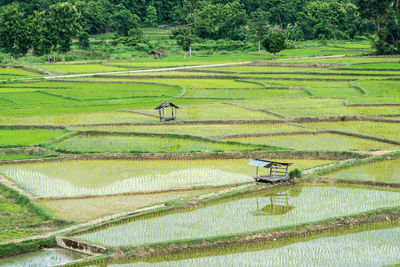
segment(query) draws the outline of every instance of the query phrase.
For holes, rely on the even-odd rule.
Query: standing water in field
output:
[[[356,166],[337,171],[329,174],[329,176],[340,179],[351,180],[374,181],[379,182],[396,183],[400,183],[400,159],[394,159],[396,160],[391,160],[374,162]]]
[[[400,201],[400,192],[382,191],[358,188],[343,188],[323,186],[294,186],[287,190],[273,193],[267,192],[228,202],[220,203],[181,213],[168,214],[153,218],[139,220],[91,233],[81,235],[76,237],[82,240],[113,246],[135,245],[175,240],[237,234],[244,232],[271,229],[276,227],[293,225],[312,222],[319,220],[358,213],[380,208],[397,206]]]
[[[68,250],[57,248],[51,249],[44,249],[40,251],[29,253],[24,254],[16,256],[0,259],[0,266],[5,267],[17,266],[22,267],[36,267],[49,266],[67,263],[68,262],[77,260],[82,259],[89,256]]]
[[[197,266],[364,266],[381,266],[385,265],[396,264],[400,262],[400,228],[379,230],[344,235],[340,236],[326,237],[304,242],[300,242],[285,246],[271,249],[267,249],[254,251],[230,254],[229,248],[226,249],[225,255],[215,256],[196,257],[174,261],[164,261],[148,263],[144,262],[107,265],[111,267],[162,266],[186,266],[190,267]],[[208,255],[215,255],[211,250]]]

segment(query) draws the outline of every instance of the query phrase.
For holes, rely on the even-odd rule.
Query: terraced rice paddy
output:
[[[297,150],[310,150],[314,151],[318,150],[327,151],[358,151],[381,150],[391,150],[399,149],[400,145],[396,145],[355,137],[325,133],[319,133],[321,134],[297,135],[267,136],[257,137],[247,137],[227,139],[228,140],[243,143],[265,145],[272,145]]]
[[[31,267],[52,266],[62,264],[76,260],[83,259],[89,256],[68,250],[57,248],[53,248],[51,249],[43,249],[39,251],[20,255],[14,257],[10,257],[2,259],[0,259],[0,266],[7,267],[17,266],[22,267]]]
[[[175,153],[224,151],[249,151],[260,150],[263,148],[252,145],[246,145],[229,143],[217,142],[179,138],[152,136],[149,137],[145,136],[77,136],[58,143],[53,147],[57,150],[64,151],[72,153],[77,152],[84,152],[97,153],[110,152],[151,153],[160,152]],[[281,150],[283,149],[273,147],[269,148],[264,147],[264,150]]]
[[[66,133],[66,131],[62,130],[56,130],[40,129],[28,130],[20,129],[22,130],[14,129],[0,129],[0,147],[28,146],[38,144],[47,140],[58,137]]]
[[[207,237],[221,235],[230,235],[245,232],[304,223],[353,214],[379,208],[397,206],[400,200],[400,192],[395,192],[356,188],[344,188],[313,186],[295,186],[285,191],[270,195],[267,193],[256,196],[214,205],[182,213],[167,214],[159,217],[134,221],[123,225],[111,227],[100,231],[81,235],[76,237],[82,240],[113,246],[135,245],[176,240]],[[278,203],[276,208],[272,208],[271,203],[274,199]],[[226,218],[230,218],[227,224]]]
[[[210,159],[208,160],[162,160],[146,161],[110,160],[74,161],[67,161],[10,165],[2,166],[0,173],[10,178],[21,187],[36,196],[44,197],[59,196],[97,195],[144,191],[199,186],[212,186],[251,182],[254,175],[254,169],[247,165],[248,159],[217,160]],[[303,169],[332,162],[328,160],[294,160],[289,161],[294,163],[293,167]]]
[[[23,69],[19,68],[4,68],[0,67],[0,80],[13,79],[25,78],[34,77],[40,76],[40,74]]]
[[[399,228],[392,229],[376,230],[338,236],[325,237],[308,241],[298,242],[280,247],[277,244],[275,248],[265,249],[269,245],[259,246],[256,250],[253,246],[237,248],[243,252],[233,253],[229,249],[217,251],[209,251],[208,254],[197,257],[168,261],[146,262],[119,264],[114,264],[108,265],[113,267],[138,266],[212,266],[216,265],[233,266],[287,266],[291,265],[300,266],[384,266],[396,264],[400,261],[399,254],[396,252],[400,249],[398,239],[400,232]]]
[[[345,121],[341,122],[329,122],[307,123],[303,124],[305,125],[321,129],[337,130],[340,131],[349,132],[367,135],[375,136],[388,139],[396,140],[400,140],[400,124],[396,123],[375,122],[369,121]]]
[[[193,105],[183,106],[182,109],[178,110],[177,115],[180,118],[178,119],[183,121],[216,120],[275,120],[279,119],[279,117],[266,113],[255,111],[248,110],[243,108],[231,105],[225,104],[207,104]],[[139,111],[151,114],[158,117],[158,111],[151,109],[144,109]]]
[[[129,132],[146,133],[169,134],[175,134],[210,137],[221,137],[234,135],[251,134],[262,134],[288,132],[300,132],[309,129],[280,123],[271,123],[269,124],[243,124],[231,125],[227,124],[189,125],[155,125],[133,126],[128,125],[124,126],[116,125],[94,126],[74,127],[73,128],[78,130],[87,131],[93,130],[97,131],[116,132]]]
[[[395,159],[393,160],[388,160],[369,163],[351,167],[327,174],[330,176],[339,179],[352,180],[367,181],[371,181],[391,183],[400,183],[400,159]]]

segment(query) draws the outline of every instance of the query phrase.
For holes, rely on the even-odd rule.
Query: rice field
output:
[[[336,171],[328,174],[330,176],[339,179],[353,180],[366,181],[371,181],[391,183],[400,183],[400,160],[397,159],[390,160],[380,161],[359,165]]]
[[[215,104],[206,104],[192,105],[182,106],[182,109],[177,111],[177,116],[179,120],[186,121],[193,121],[226,120],[275,120],[279,119],[279,117],[266,113],[255,111],[249,110],[241,107],[220,103]],[[145,112],[154,116],[158,116],[158,111],[151,109],[138,109],[137,111]]]
[[[13,79],[25,78],[32,77],[36,77],[40,76],[40,74],[20,68],[6,68],[0,67],[0,80]]]
[[[247,137],[227,139],[227,140],[232,141],[250,144],[265,145],[273,145],[296,150],[327,151],[359,151],[382,150],[391,150],[400,149],[400,145],[396,145],[355,137],[325,133],[319,133],[321,134],[297,135],[269,136],[257,137]]]
[[[0,129],[0,147],[7,147],[28,146],[35,145],[40,143],[60,136],[67,133],[65,130],[59,130],[37,129],[33,129],[29,130],[23,129]]]
[[[34,195],[41,197],[61,196],[98,195],[150,191],[173,188],[184,188],[198,186],[215,186],[231,184],[251,182],[255,172],[254,168],[248,165],[248,158],[244,159],[234,159],[218,160],[214,159],[200,160],[147,160],[143,161],[135,160],[88,160],[60,161],[24,164],[15,164],[3,165],[0,170],[0,174],[4,175],[13,181],[19,186]],[[280,160],[294,163],[291,168],[305,169],[332,162],[328,160],[310,160],[282,159]]]
[[[59,248],[52,248],[50,249],[42,249],[36,252],[33,252],[11,257],[0,259],[0,266],[7,267],[17,266],[22,267],[31,267],[52,266],[62,264],[81,259],[87,258],[89,256],[68,250]]]
[[[379,122],[365,121],[345,121],[341,122],[328,122],[308,123],[304,123],[304,125],[321,129],[325,129],[342,131],[355,133],[374,136],[389,139],[396,140],[400,141],[400,134],[399,136],[400,128],[400,124],[394,123]]]
[[[268,245],[263,247],[261,243],[255,252],[252,246],[239,247],[240,252],[234,253],[228,249],[216,251],[217,255],[213,255],[215,251],[209,251],[208,254],[190,258],[177,259],[169,261],[164,261],[155,259],[155,262],[144,262],[107,265],[112,267],[141,266],[250,266],[358,266],[381,266],[396,265],[400,260],[400,255],[396,252],[400,249],[398,241],[398,237],[400,234],[400,228],[376,230],[338,236],[323,237],[312,240],[300,242],[296,242],[292,244],[280,246],[278,245],[273,248],[267,249]]]
[[[194,238],[199,239],[212,236],[227,235],[291,225],[299,224],[358,213],[379,208],[397,206],[400,200],[400,192],[379,191],[370,189],[311,186],[295,186],[286,191],[275,195],[261,194],[257,196],[229,202],[207,206],[202,208],[181,213],[168,214],[158,217],[134,221],[129,223],[100,230],[96,232],[75,236],[82,240],[112,246],[136,245]],[[284,193],[284,202],[273,209],[270,201],[278,202]],[[227,224],[226,218],[230,218]],[[279,215],[273,213],[278,211]]]
[[[117,132],[127,132],[146,133],[169,134],[174,134],[198,136],[209,137],[221,137],[234,135],[251,134],[263,134],[289,132],[300,132],[308,129],[281,123],[270,123],[268,124],[236,124],[231,125],[227,124],[211,124],[203,125],[199,124],[187,125],[151,125],[135,126],[127,125],[123,126],[117,125],[91,126],[78,126],[73,128],[77,130],[87,131],[96,130],[94,131]]]
[[[79,152],[84,153],[88,152],[91,153],[117,152],[134,153],[154,153],[158,152],[171,153],[205,152],[230,151],[248,151],[261,150],[261,147],[253,145],[247,145],[219,142],[213,142],[205,140],[197,140],[185,138],[150,136],[97,136],[78,136],[65,140],[54,145],[55,150],[73,153]],[[272,151],[281,150],[283,149],[272,147],[262,147],[266,151],[270,150]]]
[[[120,112],[98,112],[96,113],[68,114],[58,115],[50,115],[28,116],[16,116],[0,117],[0,124],[5,125],[62,125],[85,124],[92,124],[115,123],[131,123],[154,122],[159,119],[143,115],[134,113]]]

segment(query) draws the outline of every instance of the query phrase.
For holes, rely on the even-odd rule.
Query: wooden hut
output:
[[[178,109],[180,109],[180,107],[170,102],[166,101],[153,109],[160,111],[159,112],[160,121],[165,121],[176,120],[177,110]],[[171,116],[165,115],[165,110],[166,108],[170,108],[171,110]]]
[[[154,58],[157,59],[161,59],[163,58],[166,53],[167,55],[167,51],[161,50],[153,50],[149,53],[152,55],[154,55]]]
[[[283,182],[287,180],[288,176],[288,167],[294,163],[287,163],[271,161],[268,161],[256,159],[251,159],[248,164],[257,167],[256,170],[256,175],[254,178],[256,182],[265,182],[272,183]],[[265,175],[259,175],[259,167],[269,169]]]

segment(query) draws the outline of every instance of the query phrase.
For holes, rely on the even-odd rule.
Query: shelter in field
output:
[[[283,182],[287,180],[288,176],[288,167],[294,163],[287,163],[271,161],[268,161],[256,159],[251,159],[248,164],[252,166],[256,166],[256,175],[254,178],[256,182],[266,182],[270,183]],[[266,168],[267,170],[266,174],[264,175],[259,175],[259,167]]]
[[[153,109],[160,111],[159,112],[160,121],[165,121],[176,120],[177,110],[177,109],[181,109],[180,107],[170,102],[166,101]],[[165,110],[166,108],[170,108],[171,112],[171,116],[165,115]],[[168,109],[167,112],[168,114]]]
[[[154,58],[157,59],[162,59],[164,56],[165,55],[167,54],[167,51],[161,50],[153,50],[149,53],[152,55],[154,55]]]

